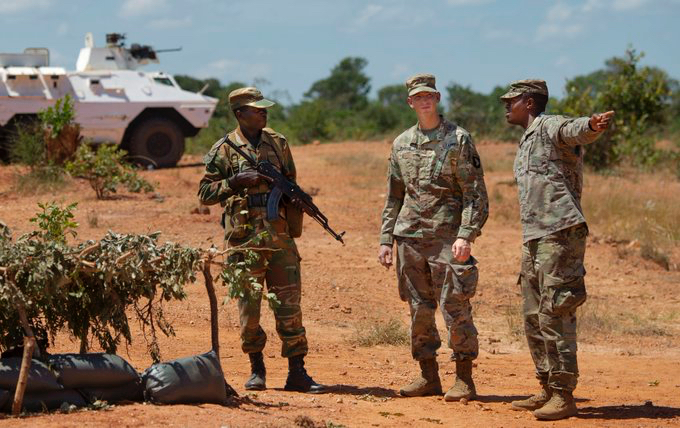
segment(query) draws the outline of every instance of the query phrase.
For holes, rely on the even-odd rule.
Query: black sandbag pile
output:
[[[85,406],[86,402],[76,390],[65,388],[59,383],[55,374],[45,364],[38,360],[32,360],[23,401],[23,409],[32,412],[58,408],[64,403],[77,406]],[[0,394],[4,396],[0,401],[4,401],[0,410],[10,413],[21,366],[21,358],[2,358],[0,362],[0,390],[4,390],[8,394]]]
[[[139,402],[143,400],[143,391],[140,377],[137,371],[126,361],[118,355],[101,353],[92,354],[61,354],[51,355],[48,360],[51,368],[57,373],[58,382],[66,389],[78,390],[89,403],[99,400],[115,403],[125,401]]]
[[[144,396],[147,401],[158,404],[176,404],[207,403],[224,404],[228,394],[235,395],[235,391],[226,383],[218,356],[213,350],[204,354],[183,358],[153,365],[143,372],[142,377],[144,388]]]

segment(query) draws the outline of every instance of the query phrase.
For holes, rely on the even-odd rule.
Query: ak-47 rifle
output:
[[[282,196],[285,196],[286,202],[291,203],[318,222],[329,234],[344,245],[343,236],[346,232],[337,233],[329,226],[327,218],[313,202],[312,197],[301,189],[298,185],[287,178],[272,164],[265,160],[258,162],[238,147],[225,135],[224,142],[227,144],[241,156],[255,169],[261,174],[271,179],[271,186],[272,188],[267,200],[267,220],[271,221],[279,218],[279,204]]]

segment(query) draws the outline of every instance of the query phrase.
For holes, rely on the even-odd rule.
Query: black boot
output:
[[[284,390],[289,391],[316,393],[322,393],[326,392],[326,386],[316,383],[307,373],[304,367],[304,355],[300,355],[289,358],[289,371]]]
[[[266,390],[266,369],[264,363],[263,356],[262,352],[257,352],[255,353],[248,353],[249,357],[251,366],[251,376],[245,384],[245,390]]]

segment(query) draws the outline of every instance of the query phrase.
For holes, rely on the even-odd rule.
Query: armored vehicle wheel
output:
[[[138,124],[133,131],[128,146],[128,150],[133,162],[138,163],[144,166],[156,168],[171,167],[177,164],[184,151],[184,136],[179,126],[169,119],[160,117],[148,119]]]

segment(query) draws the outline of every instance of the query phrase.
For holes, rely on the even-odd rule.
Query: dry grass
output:
[[[324,160],[329,166],[337,168],[338,167],[342,168],[349,172],[354,178],[349,183],[351,187],[359,189],[364,189],[376,187],[384,187],[389,161],[386,157],[379,156],[373,152],[367,151],[359,155],[357,154],[328,155],[324,156]]]
[[[371,347],[379,345],[395,345],[400,346],[408,344],[410,340],[408,331],[402,322],[395,319],[391,319],[388,321],[379,321],[361,324],[356,327],[354,334],[348,341],[352,344],[365,347]]]
[[[608,305],[601,301],[590,298],[582,306],[577,309],[577,333],[580,339],[589,342],[595,340],[623,335],[641,337],[665,337],[673,335],[673,328],[680,316],[680,311],[671,311],[658,314],[650,311],[642,312],[631,312],[616,310],[614,306]],[[521,304],[515,304],[507,307],[504,313],[510,337],[518,341],[523,341],[525,336],[524,325]]]
[[[656,263],[668,270],[672,265],[671,254],[680,242],[680,182],[669,176],[658,174],[632,174],[625,178],[591,175],[587,177],[583,198],[583,208],[592,230],[597,234],[606,235],[618,241],[637,241],[640,245],[640,256]]]

